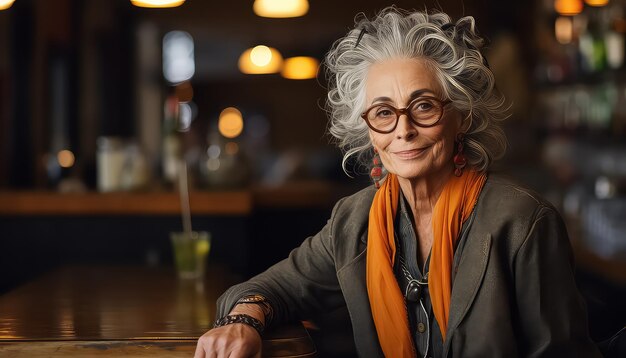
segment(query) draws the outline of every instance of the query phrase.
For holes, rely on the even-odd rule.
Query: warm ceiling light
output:
[[[268,46],[260,45],[253,48],[250,53],[250,59],[254,65],[261,67],[267,66],[271,62],[272,58],[272,51]]]
[[[595,6],[598,7],[607,5],[609,2],[609,0],[585,0],[585,4],[586,3],[591,6]]]
[[[218,122],[218,127],[219,131],[224,137],[229,138],[234,138],[241,134],[244,125],[243,120],[242,114],[237,108],[233,107],[228,107],[223,110],[220,114]]]
[[[152,8],[168,8],[177,7],[183,4],[186,0],[131,0],[132,4],[139,7]]]
[[[309,79],[316,78],[319,65],[319,61],[312,57],[299,56],[285,59],[281,73],[282,76],[289,79]]]
[[[569,16],[578,14],[582,11],[583,7],[582,0],[555,0],[554,7],[557,12],[562,15]]]
[[[255,0],[253,7],[254,13],[261,17],[280,18],[297,17],[305,15],[308,12],[309,6],[308,0]]]
[[[276,49],[262,45],[260,45],[243,52],[239,59],[239,63],[238,63],[240,71],[247,74],[266,74],[275,73],[280,70],[283,61],[282,56]]]
[[[16,0],[0,0],[0,10],[4,10],[10,8],[14,2]]]

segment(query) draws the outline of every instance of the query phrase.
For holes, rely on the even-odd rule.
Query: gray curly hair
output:
[[[354,155],[359,163],[366,165],[372,152],[367,126],[361,115],[365,108],[365,81],[369,67],[376,62],[392,58],[424,58],[433,69],[443,89],[443,95],[452,101],[452,105],[464,115],[469,124],[464,140],[465,150],[469,165],[480,171],[487,170],[493,160],[502,157],[506,149],[506,140],[499,122],[508,117],[504,98],[495,88],[495,79],[480,50],[487,42],[478,35],[473,17],[467,15],[453,24],[448,14],[438,12],[429,14],[421,11],[409,12],[392,6],[384,9],[371,20],[361,14],[357,15],[355,27],[344,37],[335,42],[325,59],[326,73],[329,85],[327,108],[330,118],[329,132],[334,136],[336,144],[344,151],[342,165],[347,174],[346,163]]]

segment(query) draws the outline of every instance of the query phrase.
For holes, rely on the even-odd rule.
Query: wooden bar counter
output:
[[[67,356],[128,357],[163,356],[170,357],[193,357],[197,339],[211,327],[215,319],[215,301],[223,291],[239,279],[220,266],[209,266],[205,280],[181,280],[177,278],[173,269],[125,266],[107,267],[77,266],[59,269],[0,297],[0,357],[63,357]],[[263,336],[263,357],[315,357],[315,348],[308,334],[300,323],[274,328]]]

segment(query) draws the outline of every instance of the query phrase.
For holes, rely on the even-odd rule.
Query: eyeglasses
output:
[[[420,127],[430,127],[436,125],[442,117],[444,112],[444,107],[452,101],[442,101],[433,97],[419,97],[414,100],[405,108],[398,109],[388,104],[377,104],[371,107],[361,114],[361,116],[372,130],[384,134],[393,132],[397,126],[400,115],[405,115],[416,125]]]

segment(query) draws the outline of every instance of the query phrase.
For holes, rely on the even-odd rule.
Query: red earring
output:
[[[382,176],[382,167],[380,157],[376,148],[374,148],[374,156],[372,160],[373,162],[373,166],[370,173],[371,178],[372,178],[377,189],[380,188],[380,180]]]
[[[454,171],[454,175],[458,177],[462,175],[464,167],[466,166],[467,162],[464,151],[464,137],[465,137],[463,133],[459,133],[457,136],[457,152],[454,156],[453,160],[455,168]]]

